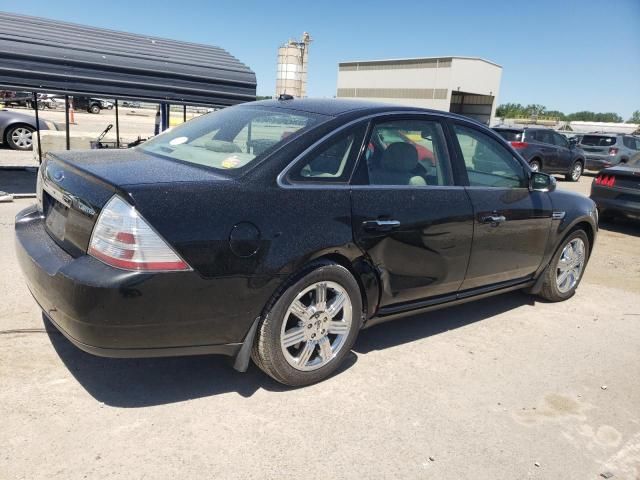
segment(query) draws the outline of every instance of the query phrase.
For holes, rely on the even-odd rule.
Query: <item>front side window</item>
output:
[[[536,131],[536,138],[539,142],[547,144],[554,145],[555,143],[553,133],[549,131],[545,130],[540,130]]]
[[[231,173],[260,160],[294,134],[305,131],[329,118],[325,116],[303,112],[292,112],[282,109],[267,109],[246,107],[242,106],[224,109],[192,120],[157,136],[138,147],[148,153],[172,159],[227,171]]]
[[[449,158],[442,128],[439,122],[423,120],[395,120],[377,123],[373,128],[365,150],[365,159],[370,185],[428,186],[429,185],[440,186],[452,184]]]
[[[523,167],[511,153],[497,141],[489,136],[475,129],[460,125],[454,124],[454,129],[463,157],[470,185],[474,186],[504,188],[523,188],[527,186],[526,176]]]
[[[555,145],[560,146],[558,147],[568,148],[569,144],[566,138],[563,136],[559,134],[554,132],[555,133],[552,133]]]

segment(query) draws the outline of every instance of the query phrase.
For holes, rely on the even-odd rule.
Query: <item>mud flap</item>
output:
[[[248,368],[250,360],[251,351],[254,342],[255,336],[260,319],[258,316],[254,321],[245,338],[242,345],[235,358],[233,366],[234,369],[239,372],[246,372]]]

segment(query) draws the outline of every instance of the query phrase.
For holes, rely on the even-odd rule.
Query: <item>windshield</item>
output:
[[[598,146],[607,147],[616,144],[616,137],[612,136],[590,135],[585,135],[582,139],[580,143],[581,145],[590,146]]]
[[[287,110],[244,107],[228,108],[199,117],[161,134],[139,146],[145,152],[173,159],[223,170],[238,170],[262,158],[293,134],[307,130],[329,117],[303,112],[291,113]]]

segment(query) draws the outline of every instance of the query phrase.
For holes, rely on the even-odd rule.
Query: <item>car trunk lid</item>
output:
[[[42,165],[38,174],[38,202],[43,213],[47,232],[65,251],[76,257],[86,253],[94,226],[102,208],[115,193],[133,203],[128,193],[128,187],[136,185],[149,184],[161,185],[178,182],[193,182],[205,180],[224,180],[228,178],[203,168],[153,156],[136,150],[129,150],[93,151],[49,153]]]

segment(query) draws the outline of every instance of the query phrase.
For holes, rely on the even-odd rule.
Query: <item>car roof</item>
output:
[[[538,126],[534,127],[519,127],[499,126],[495,126],[497,127],[492,127],[493,130],[501,130],[516,131],[521,132],[527,130],[545,130],[554,131],[554,129],[547,127],[542,127]]]
[[[448,112],[396,104],[361,100],[328,98],[326,99],[307,98],[303,99],[271,100],[265,100],[253,102],[249,102],[238,105],[239,108],[257,106],[284,109],[337,117],[349,113],[357,112],[362,116],[369,114],[401,111],[445,115],[451,118],[458,118],[466,121],[470,121],[486,127],[487,126],[471,118]]]

